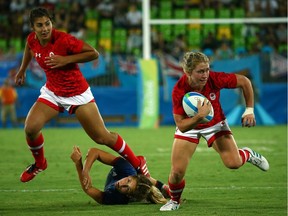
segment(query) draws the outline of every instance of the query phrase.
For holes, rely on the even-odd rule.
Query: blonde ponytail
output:
[[[137,182],[135,191],[131,194],[130,195],[131,199],[137,201],[141,201],[145,200],[152,203],[159,204],[165,204],[167,201],[164,197],[163,195],[157,187],[155,187],[147,177],[143,175],[137,175],[132,177],[137,181]]]
[[[163,195],[157,187],[153,186],[152,185],[146,199],[152,203],[159,204],[164,204],[167,202],[167,198],[166,200]]]

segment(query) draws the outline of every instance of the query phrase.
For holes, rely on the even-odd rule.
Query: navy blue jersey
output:
[[[125,195],[120,193],[115,187],[115,182],[116,182],[121,179],[133,175],[131,176],[137,175],[137,173],[135,169],[128,161],[121,157],[118,157],[115,161],[115,163],[113,167],[108,174],[107,177],[104,190],[103,197],[103,201],[102,199],[103,204],[109,205],[118,204],[128,204],[129,200],[129,198]]]

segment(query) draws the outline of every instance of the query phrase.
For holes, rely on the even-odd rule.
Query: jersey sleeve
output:
[[[185,75],[183,78],[182,76],[175,85],[172,92],[172,100],[173,110],[173,114],[183,115],[187,115],[186,114],[183,108],[182,104],[182,100],[186,92],[185,81]]]
[[[237,79],[235,74],[233,73],[215,72],[213,73],[210,74],[210,75],[214,81],[215,86],[216,84],[218,89],[229,88],[236,88],[237,84]]]
[[[183,100],[182,94],[177,94],[177,92],[173,92],[172,96],[173,110],[173,114],[183,115],[187,115],[186,114],[184,110],[182,104],[182,98]]]
[[[35,32],[31,32],[27,37],[26,41],[29,49],[31,49],[33,46],[33,42],[34,44],[36,40],[33,39],[37,36],[36,35]]]
[[[70,54],[80,53],[83,47],[84,43],[82,40],[80,40],[73,36],[69,34],[65,34],[63,38],[63,41],[66,45],[67,49],[67,53]]]

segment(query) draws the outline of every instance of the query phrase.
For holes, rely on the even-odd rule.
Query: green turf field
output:
[[[111,152],[107,147],[97,145],[92,142],[80,128],[65,129],[61,128],[48,128],[43,130],[45,138],[45,151],[48,162],[48,169],[36,177],[33,181],[24,184],[19,181],[19,176],[25,167],[32,162],[32,156],[27,147],[22,129],[12,130],[0,130],[0,170],[1,174],[0,183],[0,215],[33,215],[50,216],[65,215],[69,216],[102,215],[116,216],[127,215],[202,215],[236,216],[241,215],[245,216],[260,215],[287,216],[287,126],[259,127],[251,128],[231,127],[239,147],[248,146],[266,156],[270,163],[270,170],[266,173],[249,164],[238,170],[230,170],[224,167],[217,153],[212,149],[208,149],[204,141],[200,144],[190,164],[186,177],[186,187],[182,196],[185,200],[177,212],[159,212],[161,205],[145,204],[131,204],[124,206],[102,206],[96,203],[82,192],[70,155],[73,145],[79,145],[84,156],[88,148],[97,146]],[[136,154],[142,154],[146,156],[152,176],[166,182],[170,168],[170,154],[173,137],[174,127],[162,127],[158,129],[142,130],[135,128],[110,128],[111,130],[119,132],[133,149]],[[93,185],[103,188],[105,178],[109,168],[96,163],[92,170]]]

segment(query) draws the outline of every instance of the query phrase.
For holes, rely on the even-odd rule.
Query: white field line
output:
[[[272,152],[273,150],[274,149],[268,146],[277,144],[277,141],[275,140],[269,140],[253,139],[245,140],[241,139],[237,140],[236,138],[236,142],[239,148],[246,146],[250,147],[255,150],[257,151],[266,152]],[[211,149],[207,147],[207,146],[206,142],[202,139],[202,140],[199,144],[196,151],[199,152],[211,152]],[[157,152],[164,153],[171,153],[172,145],[173,139],[169,145],[167,145],[167,148],[157,148]],[[154,154],[149,154],[149,156],[152,155],[156,155]]]
[[[157,148],[157,151],[158,153],[147,154],[145,155],[150,157],[154,156],[161,156],[169,154],[170,156],[171,152],[171,148]],[[273,148],[271,148],[263,146],[257,146],[257,148],[255,148],[249,145],[246,146],[253,148],[251,149],[261,152],[263,155],[265,151],[266,152],[273,152]],[[206,147],[208,146],[198,146],[196,150],[196,152],[207,153],[217,153],[211,148]],[[161,155],[158,154],[161,153]]]
[[[254,190],[269,190],[286,189],[288,188],[284,186],[282,187],[273,187],[269,186],[265,187],[253,187],[237,186],[232,186],[228,187],[208,187],[204,188],[206,187],[193,188],[189,188],[185,189],[187,188],[184,189],[189,191],[200,190],[241,190],[245,189]]]
[[[245,189],[254,190],[270,190],[287,189],[287,187],[277,187],[279,186],[274,187],[268,186],[270,187],[254,187],[236,186],[231,186],[229,187],[200,187],[186,188],[184,189],[189,191],[202,190],[241,190]],[[82,192],[82,190],[80,189],[44,189],[26,190],[6,189],[1,190],[0,188],[0,193],[28,193],[43,192],[43,193],[47,192],[51,193],[52,192]]]
[[[252,145],[259,145],[272,144],[276,144],[278,143],[277,140],[269,140],[253,139],[241,140],[237,140],[237,138],[235,138],[236,142],[237,143],[242,145],[243,144],[250,145],[254,144]]]
[[[13,193],[26,193],[43,192],[79,192],[83,190],[79,189],[26,189],[22,190],[10,189],[2,189],[4,190],[0,190],[0,193],[4,192]]]

